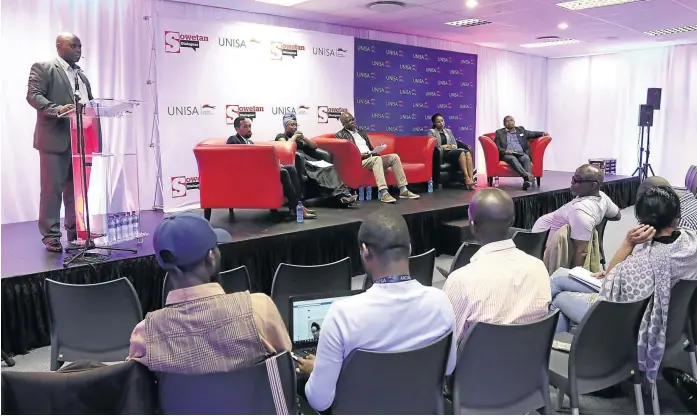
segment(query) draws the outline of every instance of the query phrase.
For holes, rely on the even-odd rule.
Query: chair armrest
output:
[[[433,153],[437,143],[437,139],[427,136],[399,136],[396,141],[396,153],[399,155],[402,162],[411,163],[426,163],[432,165]]]
[[[314,139],[318,147],[329,152],[332,156],[334,165],[342,179],[352,177],[352,172],[356,172],[362,165],[362,158],[357,146],[347,140],[332,138],[320,137]]]
[[[482,147],[486,164],[486,172],[497,172],[499,163],[500,160],[498,148],[495,143],[490,137],[486,136],[480,136],[479,141]]]
[[[283,165],[295,165],[295,157],[297,146],[296,142],[282,141],[272,141],[270,142],[262,142],[255,144],[261,146],[271,146],[275,148],[275,152],[278,158],[278,161]]]
[[[552,138],[549,136],[544,136],[539,138],[533,139],[528,142],[530,149],[530,156],[531,160],[534,164],[534,172],[531,172],[536,176],[541,176],[543,171],[544,154],[548,145],[551,143]]]

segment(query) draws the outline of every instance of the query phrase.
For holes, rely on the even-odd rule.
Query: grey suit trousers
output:
[[[60,214],[61,202],[65,203],[65,218],[64,225],[69,241],[76,239],[76,221],[71,152],[56,153],[40,152],[40,181],[41,187],[40,196],[39,229],[44,239],[51,238],[60,238],[62,234],[60,227]]]

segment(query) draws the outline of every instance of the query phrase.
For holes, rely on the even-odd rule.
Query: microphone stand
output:
[[[84,212],[87,231],[87,235],[83,245],[76,247],[69,247],[65,249],[66,254],[73,251],[79,251],[63,260],[63,267],[68,267],[73,263],[86,263],[91,264],[105,261],[108,257],[98,253],[90,253],[89,250],[100,249],[111,251],[120,251],[124,252],[137,253],[137,249],[124,248],[120,248],[109,246],[98,246],[94,243],[91,230],[89,209],[88,192],[86,180],[87,177],[86,166],[85,141],[83,127],[83,116],[84,105],[80,102],[79,79],[79,70],[75,67],[75,89],[74,94],[76,127],[78,151],[80,155],[81,167],[82,172],[81,179],[84,207]]]

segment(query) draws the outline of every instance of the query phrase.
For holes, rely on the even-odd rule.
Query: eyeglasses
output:
[[[596,180],[590,179],[585,179],[578,176],[574,176],[571,178],[571,182],[572,184],[585,183],[597,182]]]

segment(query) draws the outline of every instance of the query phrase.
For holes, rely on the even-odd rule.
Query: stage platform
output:
[[[253,290],[269,293],[274,272],[281,262],[309,265],[326,263],[350,257],[354,274],[362,273],[356,239],[361,220],[370,213],[382,208],[395,209],[404,215],[410,229],[414,255],[439,247],[438,231],[440,223],[466,218],[468,205],[474,193],[461,189],[440,189],[431,194],[422,191],[420,200],[400,200],[392,207],[375,200],[362,202],[358,209],[317,208],[319,218],[299,224],[292,220],[278,223],[267,210],[235,210],[235,221],[231,222],[226,209],[213,210],[211,222],[214,227],[224,228],[231,233],[234,242],[221,246],[223,271],[245,264],[250,272]],[[43,282],[47,278],[63,282],[79,284],[103,282],[122,277],[128,277],[138,293],[144,312],[160,308],[164,272],[160,270],[153,254],[151,237],[147,237],[142,244],[131,243],[123,246],[138,248],[138,254],[113,253],[109,261],[93,266],[62,267],[63,256],[45,251],[35,221],[3,225],[1,250],[2,350],[9,353],[19,353],[50,344],[49,322],[43,291]],[[537,218],[562,206],[573,198],[569,188],[573,173],[546,171],[539,188],[534,186],[527,191],[521,190],[521,179],[501,178],[500,187],[514,197],[517,227],[530,229]],[[621,208],[634,204],[639,178],[607,175],[603,189]],[[165,214],[153,211],[142,211],[141,228],[150,235]],[[479,184],[486,185],[485,177],[479,177]],[[200,216],[203,210],[194,210]]]

